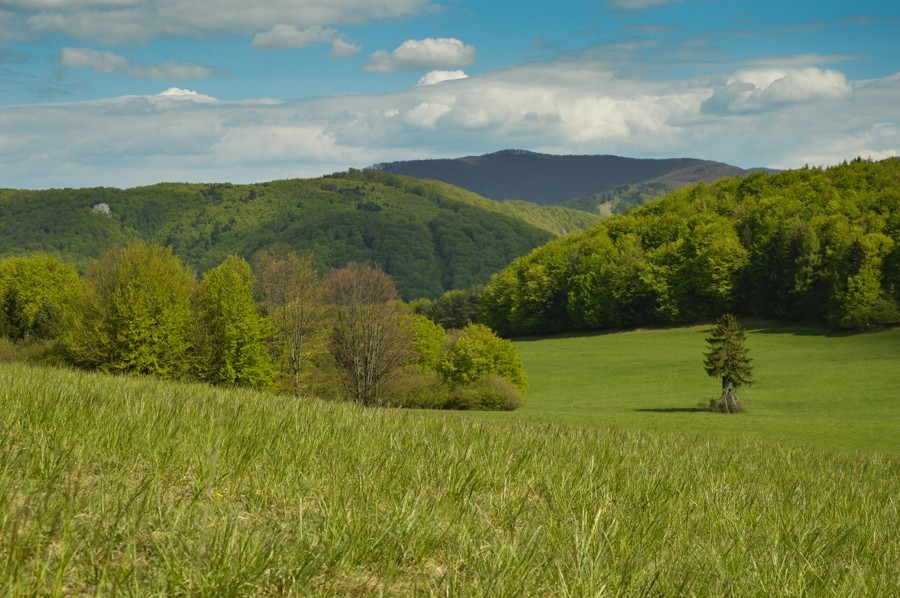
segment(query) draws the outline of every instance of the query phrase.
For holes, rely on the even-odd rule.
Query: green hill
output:
[[[377,262],[393,277],[404,298],[435,297],[445,290],[481,284],[513,260],[561,233],[582,229],[596,221],[598,217],[558,207],[546,208],[520,203],[500,204],[447,184],[372,171],[353,171],[315,179],[278,181],[251,185],[166,183],[124,190],[109,188],[41,190],[0,190],[0,256],[37,251],[52,253],[83,268],[108,247],[138,238],[172,246],[176,254],[199,271],[208,270],[232,253],[249,258],[255,251],[281,242],[303,251],[314,251],[319,267],[328,270],[352,261]],[[99,204],[109,205],[109,214],[91,209]]]
[[[486,317],[493,328],[511,334],[535,334],[583,329],[609,329],[688,322],[714,318],[727,311],[782,320],[820,321],[847,328],[863,328],[900,323],[900,159],[893,158],[878,162],[858,160],[828,169],[803,169],[772,174],[760,172],[739,179],[723,179],[711,185],[701,183],[671,193],[624,214],[610,216],[586,231],[550,241],[494,276],[481,300]]]

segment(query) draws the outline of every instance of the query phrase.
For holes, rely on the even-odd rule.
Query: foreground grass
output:
[[[739,438],[853,452],[862,451],[900,457],[900,329],[862,334],[836,333],[823,328],[749,323],[747,342],[753,360],[755,384],[738,392],[748,412],[737,417],[708,413],[699,407],[718,397],[720,382],[707,376],[701,364],[709,325],[516,341],[530,382],[526,405],[515,416],[531,422],[575,423],[581,425],[678,432],[691,436],[709,436],[726,439]]]
[[[900,467],[897,460],[716,439],[696,441],[682,435],[465,420],[419,412],[364,410],[344,405],[298,402],[289,398],[0,363],[0,584],[9,594],[288,594],[595,595],[600,594],[897,595],[900,549],[896,536]]]

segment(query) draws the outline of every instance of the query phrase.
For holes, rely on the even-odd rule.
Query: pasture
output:
[[[793,326],[751,321],[746,327],[756,383],[738,392],[748,412],[737,415],[712,414],[703,408],[720,393],[720,381],[706,375],[701,360],[709,325],[519,340],[515,344],[523,360],[530,384],[525,406],[514,414],[526,421],[670,432],[693,436],[751,440],[850,452],[859,451],[900,457],[900,328],[855,335],[812,326]]]
[[[504,421],[481,420],[468,414],[369,409],[259,393],[0,363],[0,584],[9,595],[153,594],[228,595],[787,595],[897,595],[900,551],[896,536],[900,471],[897,458],[804,448],[781,442],[749,440],[746,433],[729,435],[724,415],[703,439],[678,429],[678,417],[705,417],[704,413],[628,412],[642,382],[618,400],[622,426],[552,424],[556,412],[579,422],[578,407],[560,395],[554,412],[543,401],[554,383],[533,373],[534,398],[527,411],[495,415]],[[645,399],[648,408],[680,408],[681,400],[697,401],[690,390],[674,391],[689,374],[687,362],[671,369],[667,393]],[[753,414],[733,421],[775,418],[762,383],[747,400]],[[752,336],[762,379],[774,368],[758,335]],[[659,363],[669,340],[647,354],[648,374],[667,374]],[[692,353],[698,330],[672,331]],[[545,340],[548,360],[556,347],[578,339]],[[656,423],[638,431],[642,416]],[[787,352],[788,335],[774,343]]]

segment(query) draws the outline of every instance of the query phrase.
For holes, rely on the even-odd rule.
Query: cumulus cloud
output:
[[[408,40],[391,52],[384,50],[379,50],[372,55],[364,66],[365,70],[373,72],[384,72],[407,71],[463,66],[471,64],[475,61],[476,51],[474,46],[465,44],[460,40],[453,38],[427,38],[422,40]]]
[[[314,175],[398,159],[466,155],[511,147],[567,154],[615,154],[640,157],[687,156],[720,160],[741,166],[795,167],[804,164],[833,163],[859,155],[881,157],[895,153],[900,145],[900,131],[896,119],[896,98],[900,96],[900,74],[870,81],[848,81],[841,72],[746,69],[731,75],[662,80],[615,74],[606,63],[582,58],[532,63],[457,81],[452,85],[424,85],[384,94],[356,94],[288,101],[202,101],[202,94],[177,88],[160,95],[117,98],[100,101],[0,107],[0,180],[12,187],[108,185],[130,186],[168,180],[245,182]],[[766,110],[708,111],[708,100],[729,85],[753,86]]]
[[[329,55],[336,58],[350,58],[360,53],[361,47],[353,43],[347,41],[344,37],[339,36],[332,40],[332,49]]]
[[[448,70],[434,70],[436,71],[431,71],[419,79],[417,86],[434,85],[446,81],[464,79],[469,77],[464,71],[460,70],[446,71]]]
[[[215,102],[218,100],[210,96],[191,90],[171,87],[158,94],[158,97],[179,100],[185,100],[204,103]]]
[[[263,3],[235,0],[16,0],[0,21],[7,21],[2,29],[15,32],[20,39],[48,33],[58,33],[95,43],[130,43],[146,41],[159,37],[202,37],[221,32],[246,35],[271,33],[278,25],[292,26],[300,32],[315,26],[357,25],[381,20],[408,17],[419,13],[429,7],[429,0],[328,0],[267,0]]]
[[[267,32],[258,34],[252,39],[251,46],[255,48],[264,50],[303,47],[319,43],[331,43],[337,34],[336,29],[319,26],[310,27],[301,30],[292,25],[278,24]]]
[[[87,69],[107,75],[115,75],[120,74],[139,79],[166,80],[177,80],[206,78],[219,74],[216,70],[208,66],[200,64],[169,61],[154,65],[150,64],[134,64],[128,58],[115,53],[99,51],[85,48],[63,48],[60,54],[60,63],[68,68],[79,69]]]
[[[821,100],[839,100],[848,96],[852,90],[844,74],[834,70],[825,70],[814,67],[781,69],[772,68],[748,70],[737,72],[726,80],[725,84],[715,89],[710,97],[704,102],[703,111],[710,114],[717,114],[751,112],[765,112],[788,104],[805,103]]]

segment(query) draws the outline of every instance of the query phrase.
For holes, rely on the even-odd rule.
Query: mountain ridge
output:
[[[495,201],[522,200],[543,205],[563,204],[574,199],[610,191],[623,186],[654,183],[664,183],[669,190],[700,181],[711,182],[722,178],[748,175],[749,171],[725,163],[693,158],[669,158],[655,159],[633,158],[611,155],[562,155],[546,154],[519,149],[508,149],[478,156],[388,162],[372,165],[376,170],[418,178],[438,180],[472,191]]]

